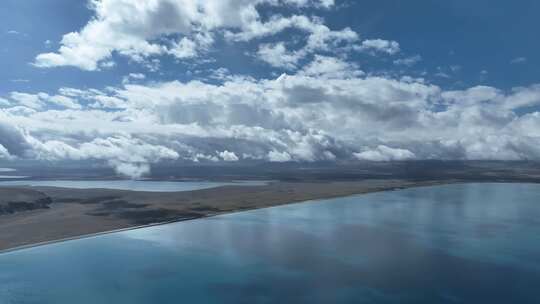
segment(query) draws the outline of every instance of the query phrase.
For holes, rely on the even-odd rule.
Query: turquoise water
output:
[[[0,303],[81,304],[112,303],[439,303],[540,303],[540,185],[522,184],[467,184],[418,188],[311,202],[258,210],[111,234],[0,254]]]
[[[5,186],[37,186],[58,187],[82,189],[98,188],[107,189],[128,190],[139,191],[162,192],[191,191],[229,185],[263,185],[267,182],[261,181],[248,181],[226,182],[220,182],[198,181],[194,182],[182,181],[156,181],[134,180],[94,180],[90,181],[86,180],[17,180],[13,181],[0,181],[0,187]]]

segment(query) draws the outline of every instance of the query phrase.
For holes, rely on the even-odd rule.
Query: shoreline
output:
[[[122,232],[141,229],[164,225],[193,220],[205,218],[210,216],[204,216],[202,217],[186,219],[181,219],[164,222],[131,227],[122,228],[113,230],[105,231],[76,236],[54,240],[41,242],[32,244],[24,245],[11,248],[0,250],[0,255],[22,250],[49,245],[71,241],[82,239],[84,239]]]
[[[414,188],[438,186],[464,183],[459,181],[449,181],[445,182],[436,182],[425,184],[415,184],[397,187],[390,187],[386,189],[378,189],[342,196],[327,196],[313,199],[298,201],[292,201],[288,203],[270,206],[255,208],[236,210],[204,215],[198,217],[177,219],[173,220],[123,228],[87,234],[64,238],[18,246],[0,250],[0,255],[22,250],[70,241],[95,237],[111,234],[165,225],[213,217],[224,215],[270,208],[280,207],[288,205],[306,203],[343,197],[357,196],[372,193],[404,190]]]
[[[441,186],[459,184],[492,183],[512,183],[539,184],[534,182],[506,181],[508,180],[476,181],[450,180],[444,181],[426,181],[412,182],[409,184],[397,186],[389,186],[386,188],[367,189],[344,195],[323,195],[319,197],[305,200],[292,200],[285,203],[247,208],[238,209],[227,211],[205,214],[188,218],[181,218],[164,221],[109,230],[92,233],[78,235],[70,237],[56,239],[40,242],[22,245],[4,249],[0,249],[0,255],[33,248],[70,241],[89,238],[102,236],[110,234],[123,232],[171,224],[187,221],[209,218],[224,215],[263,209],[272,208],[295,204],[307,203],[343,197],[350,197],[379,192],[405,190],[415,188]]]

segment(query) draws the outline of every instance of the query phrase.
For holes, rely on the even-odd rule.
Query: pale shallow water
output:
[[[13,173],[17,171],[17,170],[10,168],[0,168],[0,180],[3,179],[15,179],[26,178],[26,176],[14,175],[8,175],[4,173]]]
[[[149,303],[431,303],[540,303],[540,185],[524,184],[465,184],[417,188],[318,201],[237,213],[65,242],[0,254],[0,303],[40,304]]]
[[[139,191],[162,192],[191,191],[230,185],[263,185],[268,182],[262,181],[242,181],[232,182],[188,181],[158,181],[136,180],[49,180],[16,180],[14,181],[0,181],[0,187],[13,186],[38,186],[57,187],[81,189],[101,188],[106,189],[126,190]]]

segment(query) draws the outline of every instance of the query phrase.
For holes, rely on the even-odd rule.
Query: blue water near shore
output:
[[[57,187],[81,189],[89,189],[94,188],[123,190],[161,192],[190,191],[230,185],[263,185],[268,182],[262,181],[246,181],[224,182],[196,181],[158,181],[136,180],[48,180],[14,180],[12,181],[0,181],[0,187],[13,186],[30,186],[53,187]]]
[[[0,303],[80,304],[109,303],[434,303],[540,303],[540,185],[524,184],[465,184],[416,188],[295,204],[123,232],[54,244],[0,254]]]

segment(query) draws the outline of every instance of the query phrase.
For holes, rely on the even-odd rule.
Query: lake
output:
[[[14,180],[12,181],[0,181],[0,187],[13,186],[30,186],[57,187],[81,189],[101,188],[106,189],[126,190],[139,191],[162,192],[166,192],[189,191],[212,188],[230,185],[237,185],[252,186],[263,185],[267,183],[266,181],[246,181],[224,182],[196,181],[159,181],[137,180],[49,180]]]
[[[433,303],[540,303],[540,185],[526,184],[457,184],[452,185],[425,187],[316,201],[237,213],[69,241],[0,254],[0,303],[79,304],[114,303]]]

